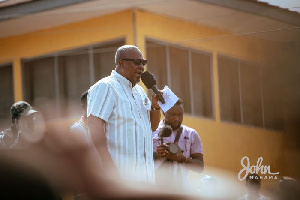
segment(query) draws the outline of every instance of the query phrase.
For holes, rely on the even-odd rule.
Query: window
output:
[[[211,118],[213,117],[212,96],[212,88],[211,59],[211,54],[199,52],[195,51],[191,53],[192,61],[192,85],[193,103],[194,113],[196,113],[199,115]]]
[[[97,45],[99,46],[93,48],[94,70],[95,68],[95,82],[96,82],[102,78],[110,75],[112,70],[115,68],[115,53],[118,48],[119,47],[125,44],[124,40],[119,40],[121,41],[116,41],[112,43],[102,44],[104,45]]]
[[[189,81],[191,77],[189,77],[189,54],[187,50],[178,48],[176,47],[169,47],[169,51],[170,67],[171,68],[170,73],[171,84],[170,86],[175,94],[183,100],[184,104],[184,109],[186,113],[191,113],[191,108],[190,87],[190,83]]]
[[[236,122],[241,122],[240,98],[239,81],[239,76],[238,65],[237,61],[232,60],[225,58],[219,57],[218,60],[218,71],[219,81],[220,103],[220,113],[221,119],[225,121]]]
[[[156,80],[157,86],[159,89],[163,89],[164,85],[168,85],[167,78],[167,68],[166,51],[167,47],[163,45],[157,44],[153,42],[149,41],[147,41],[147,48],[146,46],[148,64],[147,65],[147,70],[151,71],[156,77]]]
[[[81,114],[80,96],[84,91],[88,90],[90,86],[103,77],[110,75],[112,69],[114,69],[114,55],[117,48],[125,43],[123,38],[122,40],[113,41],[98,45],[85,47],[78,49],[74,49],[63,52],[58,52],[53,55],[37,58],[23,60],[23,66],[24,86],[25,100],[34,105],[44,114],[46,119],[50,119],[60,117],[76,116]]]
[[[146,50],[148,62],[147,66],[147,70],[151,71],[156,76],[158,89],[163,89],[164,85],[168,85],[174,93],[184,101],[185,114],[187,113],[199,116],[213,118],[212,103],[211,67],[211,54],[198,51],[191,49],[168,44],[164,44],[160,42],[147,39],[146,42]]]
[[[13,86],[12,77],[12,65],[10,64],[6,65],[1,65],[0,68],[0,90],[2,94],[1,93],[0,104],[0,126],[4,128],[8,128],[6,126],[10,125],[11,120],[10,119],[10,110],[11,106],[14,102]]]
[[[226,121],[240,123],[242,124],[279,130],[284,130],[283,109],[280,95],[276,89],[276,82],[274,74],[267,71],[267,69],[255,64],[222,56],[218,56],[219,85],[221,120]]]
[[[46,111],[51,111],[51,114],[45,116],[48,118],[56,117],[58,113],[57,112],[56,104],[52,105],[52,104],[56,99],[56,95],[55,72],[54,65],[55,57],[43,57],[45,58],[40,58],[29,60],[23,60],[23,68],[25,101],[29,102],[33,106],[37,106],[37,109],[43,113],[49,113]]]
[[[90,78],[89,57],[89,53],[87,49],[77,49],[79,50],[74,50],[70,53],[58,56],[59,85],[60,97],[61,108],[60,108],[62,116],[74,115],[82,113],[75,108],[80,106],[80,98],[81,94],[89,88],[90,84]]]

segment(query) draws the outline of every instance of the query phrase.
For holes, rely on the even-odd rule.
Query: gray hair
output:
[[[138,49],[139,48],[133,45],[124,45],[120,47],[119,47],[116,52],[115,55],[115,65],[118,66],[118,61],[123,58],[125,58],[125,55],[132,50],[135,50],[133,49],[140,51],[138,52],[142,52]]]

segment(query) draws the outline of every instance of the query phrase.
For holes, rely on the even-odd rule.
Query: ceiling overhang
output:
[[[215,28],[232,32],[233,34],[248,35],[254,36],[278,42],[300,42],[300,14],[266,4],[254,1],[234,0],[224,0],[220,1],[214,0],[140,0],[116,0],[112,1],[108,0],[67,0],[63,1],[59,0],[45,0],[43,1],[35,1],[17,6],[9,7],[0,9],[0,38],[27,33],[34,31],[58,26],[101,16],[131,8],[138,9],[196,23],[209,26]],[[32,6],[34,2],[36,6]]]

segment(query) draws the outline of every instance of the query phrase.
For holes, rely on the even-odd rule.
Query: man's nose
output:
[[[175,122],[179,122],[179,117],[174,117],[173,120]]]

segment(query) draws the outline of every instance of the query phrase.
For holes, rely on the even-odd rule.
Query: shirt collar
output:
[[[133,88],[132,85],[132,83],[127,79],[123,76],[114,70],[112,70],[111,76],[117,79],[118,81],[127,86],[131,89]]]

